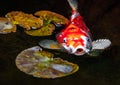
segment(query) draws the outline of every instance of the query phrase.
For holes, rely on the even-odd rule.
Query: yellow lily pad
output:
[[[52,35],[53,31],[55,30],[55,26],[53,24],[49,24],[45,26],[44,26],[39,29],[33,30],[24,30],[26,34],[33,36],[47,36]]]
[[[43,21],[39,18],[36,17],[31,14],[28,14],[21,11],[14,11],[10,12],[5,15],[12,23],[16,25],[16,24],[21,26],[27,30],[30,30],[32,27],[32,29],[36,29],[40,28],[43,24]]]
[[[45,51],[44,51],[38,46],[34,46],[36,47],[29,48],[25,50],[24,50],[19,54],[18,55],[16,59],[16,65],[18,68],[19,69],[23,72],[29,75],[31,75],[35,77],[42,78],[55,78],[62,77],[75,73],[79,68],[80,67],[76,64],[74,64],[72,63],[67,61],[60,58],[54,58],[54,55],[52,53]]]
[[[43,25],[40,29],[34,30],[25,30],[25,33],[29,34],[27,35],[38,36],[47,36],[52,35],[53,31],[55,30],[55,26],[52,24],[50,23],[53,22],[60,24],[68,24],[68,19],[61,15],[54,12],[43,10],[45,11],[37,11],[35,14],[35,16],[39,17],[42,21],[43,19]]]
[[[34,12],[36,13],[34,15],[39,17],[40,19],[44,20],[45,24],[48,24],[52,21],[56,23],[63,24],[68,24],[68,22],[69,20],[62,15],[61,15],[57,13],[45,10],[41,11]]]

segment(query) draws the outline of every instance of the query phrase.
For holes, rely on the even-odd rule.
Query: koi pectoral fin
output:
[[[49,49],[61,50],[62,48],[62,47],[57,41],[45,39],[45,40],[40,41],[39,44],[40,46],[44,48]]]
[[[92,50],[97,49],[103,50],[107,48],[111,45],[111,41],[108,39],[99,39],[97,40],[92,42],[92,46],[93,44],[92,49]]]
[[[92,42],[92,49],[88,54],[88,55],[93,56],[98,56],[106,49],[111,45],[111,41],[108,39],[99,39]]]

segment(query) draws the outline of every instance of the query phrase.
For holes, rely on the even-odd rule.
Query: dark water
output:
[[[120,33],[120,27],[119,22],[120,18],[119,13],[120,15],[119,8],[120,6],[119,1],[115,0],[78,0],[80,5],[79,6],[79,10],[83,16],[85,20],[86,23],[90,29],[93,36],[93,39],[104,38],[108,38],[112,41],[112,45],[109,49],[99,56],[97,57],[82,56],[78,57],[73,55],[69,55],[65,53],[59,54],[61,55],[56,55],[56,57],[59,56],[62,58],[72,62],[78,64],[80,68],[79,71],[72,75],[66,77],[55,79],[49,79],[35,78],[24,73],[18,70],[15,64],[15,60],[18,53],[25,49],[33,46],[38,45],[38,42],[43,39],[50,38],[50,39],[53,37],[34,37],[27,35],[23,32],[22,28],[19,27],[19,28],[16,33],[13,33],[5,35],[0,35],[0,85],[9,85],[7,84],[16,85],[67,85],[120,85],[120,37],[119,39]],[[29,13],[33,13],[39,10],[48,10],[56,12],[61,14],[69,18],[70,12],[71,10],[67,2],[67,0],[43,0],[45,1],[39,0],[5,0],[0,2],[0,16],[4,16],[7,13],[14,10],[20,10]]]

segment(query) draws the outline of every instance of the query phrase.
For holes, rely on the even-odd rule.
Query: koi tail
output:
[[[76,0],[67,0],[69,4],[72,9],[71,21],[72,21],[78,16],[80,16],[80,13],[77,11],[78,7],[78,1]]]
[[[69,4],[73,11],[77,11],[78,5],[78,4],[77,0],[67,0]]]

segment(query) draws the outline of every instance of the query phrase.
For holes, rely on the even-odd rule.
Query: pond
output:
[[[80,5],[78,9],[82,12],[81,13],[85,19],[86,23],[90,29],[93,37],[93,39],[106,38],[110,39],[112,42],[111,48],[101,54],[100,56],[96,57],[90,57],[85,55],[83,56],[79,56],[71,55],[67,53],[63,53],[56,51],[46,50],[55,54],[55,57],[61,57],[61,58],[77,64],[79,65],[79,70],[75,73],[71,75],[65,77],[53,79],[48,79],[36,78],[32,76],[26,74],[22,72],[16,67],[15,62],[16,57],[22,50],[38,45],[39,40],[47,39],[51,39],[54,37],[52,36],[40,37],[36,37],[25,34],[21,27],[18,27],[17,32],[4,35],[0,34],[0,85],[9,85],[7,84],[16,85],[35,85],[39,84],[44,85],[88,85],[92,84],[93,85],[119,85],[120,83],[120,38],[119,40],[120,33],[119,35],[120,29],[119,31],[120,26],[118,26],[119,10],[119,4],[117,0],[113,1],[114,0],[105,0],[107,1],[102,0],[98,0],[96,1],[92,0],[90,1],[78,0]],[[0,3],[0,15],[3,16],[7,13],[14,10],[20,10],[29,13],[34,13],[35,11],[42,10],[48,10],[56,12],[61,14],[68,18],[70,14],[71,10],[66,0],[61,1],[61,0],[56,1],[54,0],[45,0],[41,2],[40,0],[34,0],[36,1],[30,0],[25,0],[17,1],[9,0],[5,0]]]

